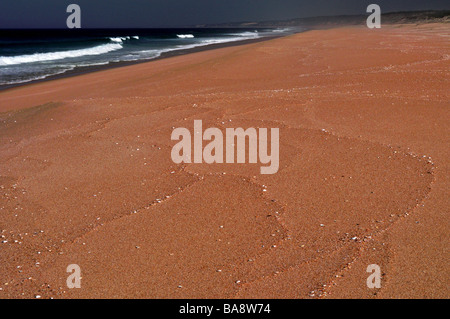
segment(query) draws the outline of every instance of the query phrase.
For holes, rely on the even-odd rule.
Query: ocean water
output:
[[[0,86],[23,83],[42,79],[82,68],[113,64],[114,63],[147,60],[155,59],[168,52],[190,49],[209,45],[255,39],[292,33],[299,31],[287,28],[283,29],[200,29],[185,29],[91,30],[0,30]]]

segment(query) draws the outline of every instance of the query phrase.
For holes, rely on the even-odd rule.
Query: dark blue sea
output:
[[[218,44],[270,37],[300,31],[288,28],[270,29],[214,29],[208,28],[202,29],[196,28],[194,29],[163,29],[89,30],[0,30],[0,86],[23,83],[47,78],[55,75],[59,75],[82,68],[105,66],[116,63],[149,60],[155,59],[166,53]]]

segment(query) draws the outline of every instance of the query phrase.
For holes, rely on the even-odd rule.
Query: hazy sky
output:
[[[82,28],[139,27],[174,27],[199,24],[250,21],[277,20],[301,17],[328,15],[355,14],[364,14],[368,5],[374,3],[380,5],[383,12],[434,9],[450,9],[450,0],[297,0],[68,0],[0,0],[0,28],[65,28],[67,16],[66,9],[68,5],[73,3],[80,5],[82,12]]]

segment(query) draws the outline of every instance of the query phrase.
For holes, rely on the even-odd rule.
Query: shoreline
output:
[[[108,64],[95,66],[77,67],[73,70],[68,71],[60,74],[51,75],[43,79],[34,80],[22,83],[18,83],[5,85],[0,85],[0,92],[1,92],[38,83],[46,82],[61,79],[68,78],[91,73],[100,72],[106,70],[119,68],[139,64],[151,62],[178,56],[185,55],[212,50],[249,44],[262,42],[285,37],[300,33],[308,32],[311,29],[307,29],[302,31],[294,32],[288,34],[280,35],[267,36],[255,39],[250,39],[239,41],[234,41],[223,43],[200,46],[193,48],[176,50],[167,52],[163,52],[160,56],[152,59],[133,61],[109,62]]]

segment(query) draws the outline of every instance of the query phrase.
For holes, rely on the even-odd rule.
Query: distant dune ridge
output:
[[[343,15],[341,16],[326,16],[316,17],[300,18],[287,20],[254,22],[248,21],[244,22],[207,25],[208,27],[288,27],[301,26],[314,27],[325,26],[348,25],[354,25],[365,24],[368,15]],[[400,12],[382,13],[382,22],[388,24],[406,24],[426,22],[447,23],[450,21],[450,10],[437,10],[435,11],[429,10],[427,11]],[[206,25],[197,25],[200,26],[205,27]]]

